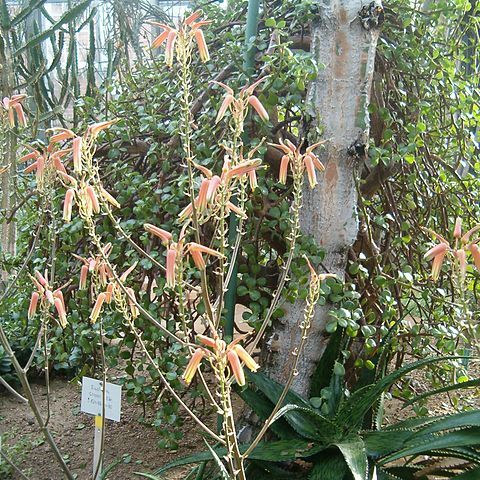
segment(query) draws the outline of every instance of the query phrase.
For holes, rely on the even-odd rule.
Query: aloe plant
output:
[[[408,364],[376,381],[361,387],[348,396],[343,395],[345,388],[341,375],[336,374],[333,369],[326,369],[330,375],[330,394],[326,405],[308,400],[290,390],[271,430],[276,438],[259,444],[250,457],[247,476],[255,480],[293,478],[312,480],[402,480],[427,479],[436,474],[458,480],[474,480],[479,478],[480,468],[480,409],[442,416],[410,418],[388,426],[375,429],[365,427],[365,422],[369,423],[369,418],[374,416],[385,392],[404,375],[431,364],[459,357],[434,357]],[[249,374],[251,386],[238,393],[262,421],[268,417],[283,389],[282,385],[262,374]],[[213,454],[209,451],[175,461],[156,471],[154,475],[146,478],[163,478],[162,474],[171,468],[187,464],[211,460]],[[480,379],[470,381],[467,385],[458,384],[430,392],[436,394],[451,389],[472,387],[480,385]],[[329,352],[322,358],[323,366],[331,363],[331,356]],[[215,453],[219,458],[224,454],[219,448]],[[245,451],[249,445],[241,445],[241,450]],[[428,462],[420,460],[424,455],[428,458]],[[423,395],[412,401],[421,399]]]

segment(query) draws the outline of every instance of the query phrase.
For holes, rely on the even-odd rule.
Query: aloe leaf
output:
[[[355,436],[336,445],[342,453],[349,468],[353,476],[354,480],[367,480],[368,470],[368,461],[364,441],[360,436]]]
[[[88,7],[93,0],[85,0],[78,4],[69,10],[55,23],[48,29],[37,35],[31,39],[25,44],[23,46],[16,50],[15,55],[18,55],[24,51],[32,48],[38,45],[45,40],[51,35],[64,25],[78,18]]]
[[[270,415],[274,408],[274,404],[266,398],[264,394],[259,391],[255,391],[249,387],[243,390],[237,389],[237,393],[242,399],[255,413],[261,420],[265,421]],[[289,439],[298,438],[298,436],[290,425],[282,417],[269,427],[280,439]]]
[[[478,480],[480,477],[480,467],[470,470],[459,475],[453,478],[452,480]]]
[[[426,454],[451,448],[475,446],[480,446],[480,427],[473,427],[464,430],[448,432],[442,435],[436,435],[429,438],[421,444],[408,447],[382,458],[379,462],[380,466],[407,456],[412,456],[420,454]]]
[[[354,392],[343,404],[338,411],[335,419],[338,423],[342,423],[345,427],[351,431],[356,431],[362,424],[364,418],[368,411],[374,406],[384,391],[391,387],[396,381],[406,374],[412,371],[431,364],[449,360],[466,358],[462,356],[445,356],[443,357],[432,357],[408,364],[402,367],[381,379],[375,384],[366,386]]]
[[[310,392],[310,397],[317,397],[321,396],[321,390],[324,388],[329,386],[332,378],[334,365],[339,356],[343,338],[343,329],[337,329],[330,337],[326,348],[312,376]]]
[[[339,430],[333,422],[314,410],[308,402],[296,393],[290,390],[287,394],[285,400],[286,404],[294,405],[298,408],[288,410],[284,417],[290,426],[301,436],[326,443],[333,443]],[[284,389],[283,385],[269,378],[263,374],[255,373],[249,373],[248,377],[257,387],[272,403],[276,403]]]
[[[205,443],[212,456],[212,457],[220,471],[223,480],[231,480],[227,470],[219,457],[213,448],[205,441]]]
[[[426,476],[420,476],[419,473],[422,469],[422,467],[408,466],[401,466],[399,467],[394,467],[387,469],[378,469],[377,474],[377,480],[428,480]]]
[[[336,449],[328,449],[316,456],[314,466],[311,471],[309,476],[309,480],[343,480],[348,471],[348,467],[342,454]]]
[[[464,382],[452,384],[444,387],[429,391],[415,397],[404,404],[404,408],[413,404],[419,401],[429,397],[454,390],[464,389],[479,386],[480,384],[480,378]]]
[[[254,460],[258,460],[275,462],[292,461],[298,458],[307,458],[312,456],[323,450],[326,447],[319,445],[313,445],[311,442],[299,440],[294,441],[290,440],[280,440],[280,441],[260,443],[250,454],[248,458]],[[156,470],[154,473],[158,475],[173,468],[189,464],[202,462],[212,460],[213,458],[211,452],[202,452],[176,460]],[[220,457],[226,455],[227,452],[225,448],[216,448],[215,453]],[[243,453],[247,450],[248,445],[241,445],[239,450]]]
[[[30,0],[29,4],[18,13],[13,19],[10,26],[14,27],[20,23],[28,17],[32,13],[37,9],[41,7],[45,4],[47,0]]]

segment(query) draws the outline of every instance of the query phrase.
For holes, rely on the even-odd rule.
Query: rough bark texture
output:
[[[377,27],[367,31],[357,15],[363,6],[372,4],[358,0],[324,0],[320,5],[319,18],[314,26],[312,50],[319,65],[325,65],[310,88],[307,100],[315,124],[323,130],[323,138],[328,140],[326,147],[319,155],[326,169],[314,191],[306,188],[304,194],[304,205],[301,222],[303,232],[313,236],[326,253],[323,264],[329,271],[343,278],[346,266],[348,249],[353,243],[358,233],[357,202],[357,164],[363,160],[350,154],[348,149],[356,142],[367,145],[369,120],[368,109],[378,31]],[[291,353],[300,344],[300,332],[298,326],[303,317],[304,304],[299,301],[292,305],[286,305],[286,315],[274,328],[267,343],[267,367],[271,376],[283,383],[290,375],[292,360]],[[294,378],[293,389],[301,394],[308,395],[311,376],[324,349],[325,343],[325,327],[331,305],[327,305],[317,309],[305,350],[301,356],[299,374]],[[310,144],[320,139],[310,138]]]
[[[14,221],[6,222],[6,216],[7,218],[15,201],[14,194],[14,180],[15,158],[14,154],[15,144],[15,137],[0,124],[2,130],[0,133],[0,167],[10,165],[11,167],[9,171],[0,176],[0,209],[3,215],[0,219],[0,253],[7,253],[11,255],[15,255],[16,237],[16,229]],[[12,65],[10,50],[5,32],[2,32],[5,40],[2,42],[4,47],[0,53],[0,101],[5,97],[10,97],[12,94],[13,79],[11,65]],[[6,274],[0,270],[0,285]]]

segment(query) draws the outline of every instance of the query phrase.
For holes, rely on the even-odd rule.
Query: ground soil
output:
[[[135,475],[135,472],[150,472],[180,456],[188,455],[203,447],[203,442],[191,420],[186,418],[182,429],[185,433],[178,451],[168,451],[158,447],[159,436],[155,429],[138,420],[143,416],[142,406],[129,404],[124,400],[122,404],[122,414],[120,422],[107,421],[106,436],[106,452],[105,467],[119,460],[119,465],[107,476],[109,480],[129,480],[142,477]],[[79,385],[69,383],[61,379],[56,379],[51,384],[51,416],[49,426],[73,473],[77,474],[79,480],[91,479],[92,473],[94,418],[79,411],[81,394]],[[3,446],[3,451],[9,453],[16,464],[31,480],[59,480],[64,478],[48,446],[45,442],[27,405],[20,402],[10,395],[0,393],[0,434],[4,434],[8,437]],[[46,391],[43,385],[33,385],[33,390],[44,413],[46,410]],[[184,479],[186,470],[178,469],[164,478],[175,480]],[[21,478],[18,474],[11,479]],[[0,477],[5,480],[0,472]]]

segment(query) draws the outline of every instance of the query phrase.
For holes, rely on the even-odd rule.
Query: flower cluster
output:
[[[18,123],[22,126],[26,126],[27,122],[24,110],[21,102],[26,98],[26,94],[17,94],[19,95],[14,95],[10,98],[6,97],[3,98],[2,104],[8,115],[9,123],[11,127],[15,127],[15,113]]]
[[[279,176],[279,182],[285,184],[287,179],[288,169],[289,165],[293,175],[303,175],[304,171],[306,170],[309,183],[311,188],[313,188],[318,184],[316,176],[316,170],[323,172],[325,167],[313,152],[316,148],[326,142],[322,141],[310,146],[306,149],[304,153],[301,152],[301,146],[296,146],[286,138],[285,142],[281,140],[279,144],[269,144],[272,146],[280,150],[284,153],[281,160]]]
[[[480,249],[478,245],[479,238],[472,242],[470,239],[473,234],[480,230],[480,224],[467,231],[462,237],[462,219],[457,217],[453,232],[454,244],[453,248],[448,241],[442,236],[432,230],[421,227],[425,232],[434,236],[439,243],[427,251],[424,257],[428,260],[432,260],[432,271],[431,275],[433,280],[437,280],[439,276],[443,263],[447,255],[452,255],[453,259],[457,261],[462,279],[465,277],[467,268],[467,250],[471,253],[474,264],[479,271],[480,269]]]
[[[165,53],[165,63],[171,67],[174,60],[176,43],[179,38],[183,41],[194,38],[198,46],[200,57],[203,62],[209,61],[210,57],[207,45],[201,27],[212,22],[199,20],[202,14],[202,11],[196,11],[182,21],[178,29],[165,24],[156,22],[150,22],[151,24],[163,28],[162,33],[155,38],[152,44],[152,48],[158,48],[166,42]]]
[[[237,97],[235,97],[233,89],[223,83],[214,81],[212,83],[219,85],[227,92],[217,114],[216,123],[220,122],[223,118],[229,109],[233,116],[243,121],[250,105],[255,110],[262,120],[266,122],[270,119],[267,111],[254,92],[255,88],[262,82],[266,80],[269,77],[263,77],[251,85],[244,86],[240,91]]]
[[[231,166],[230,157],[226,154],[221,176],[215,175],[208,168],[194,163],[195,167],[199,169],[204,175],[200,187],[198,195],[194,201],[197,212],[201,213],[209,209],[213,212],[220,204],[220,200],[223,196],[216,194],[222,189],[230,197],[231,185],[231,181],[248,175],[252,189],[256,187],[257,183],[256,176],[256,170],[261,164],[261,160],[249,158],[248,160],[242,161],[235,166]],[[227,198],[225,205],[227,212],[232,212],[241,217],[245,217],[245,212],[231,202]],[[192,215],[193,209],[191,201],[180,213],[179,218],[184,220]],[[227,154],[229,149],[226,146]]]
[[[176,284],[176,278],[178,262],[182,260],[184,255],[189,254],[192,258],[197,268],[205,271],[206,265],[203,255],[210,255],[220,258],[224,256],[215,250],[194,242],[185,243],[183,229],[178,242],[174,242],[171,233],[153,225],[148,223],[143,225],[147,232],[152,234],[161,239],[163,243],[167,246],[166,265],[166,274],[167,286],[174,288]]]
[[[67,324],[66,308],[64,298],[62,291],[62,287],[55,290],[53,288],[49,283],[48,276],[48,271],[43,274],[38,271],[35,271],[35,276],[29,276],[37,289],[32,294],[28,311],[28,318],[31,319],[36,314],[37,308],[40,304],[42,310],[48,310],[50,305],[54,306],[57,312],[59,322],[62,328],[65,328]]]
[[[228,345],[222,340],[218,338],[214,339],[203,335],[197,335],[197,340],[204,345],[211,348],[210,350],[201,346],[195,350],[183,375],[183,378],[188,385],[191,382],[201,362],[205,357],[209,359],[214,369],[221,365],[230,367],[231,372],[240,387],[245,385],[245,376],[242,365],[242,361],[248,369],[254,372],[258,370],[259,366],[246,350],[239,344],[241,338],[235,340]]]

